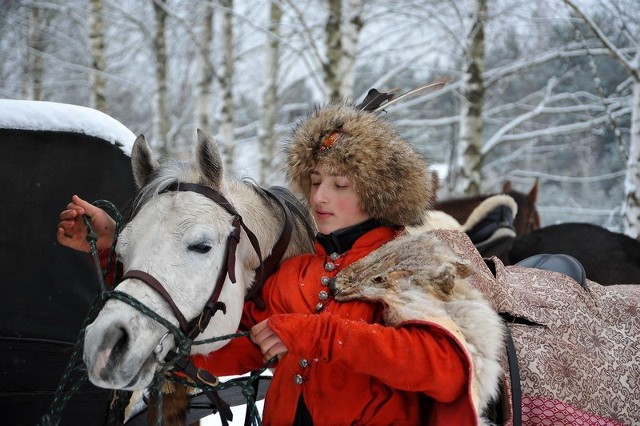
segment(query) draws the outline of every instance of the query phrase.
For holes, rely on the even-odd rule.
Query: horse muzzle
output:
[[[132,321],[124,321],[120,318],[110,322],[107,318],[99,316],[86,330],[84,346],[84,361],[87,367],[89,379],[94,385],[105,388],[130,390],[143,389],[150,384],[159,366],[158,361],[167,350],[162,348],[171,346],[173,338],[169,336],[164,340],[159,353],[153,350],[158,348],[158,339],[154,339],[155,343],[151,344],[143,344],[134,332],[135,328],[131,326]]]

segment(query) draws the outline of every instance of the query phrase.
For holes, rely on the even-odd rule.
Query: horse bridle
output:
[[[121,280],[132,278],[142,281],[156,291],[169,305],[187,341],[191,341],[205,330],[214,314],[218,311],[226,312],[226,305],[218,300],[227,276],[232,283],[236,284],[235,263],[236,250],[240,241],[241,229],[245,231],[253,248],[258,256],[259,264],[255,271],[254,279],[245,299],[255,301],[258,307],[265,307],[259,297],[260,290],[266,278],[274,272],[284,255],[290,242],[293,227],[291,213],[287,205],[266,189],[261,192],[277,202],[285,215],[285,223],[277,241],[268,257],[263,261],[258,241],[255,235],[244,223],[241,216],[227,199],[215,189],[199,184],[178,182],[168,186],[161,193],[175,191],[179,192],[184,191],[194,192],[206,197],[226,210],[232,217],[232,229],[228,237],[222,264],[218,274],[214,288],[201,313],[188,322],[160,281],[148,273],[140,270],[129,270],[123,275]],[[185,374],[194,385],[198,386],[220,412],[223,425],[232,418],[232,412],[228,404],[213,390],[207,389],[207,386],[217,386],[218,379],[206,371],[196,368],[183,349],[169,350],[164,359],[160,358],[164,339],[171,333],[176,333],[170,330],[161,339],[154,351],[156,358],[160,364],[172,365],[173,371]],[[181,340],[180,336],[174,336]]]
[[[122,280],[132,278],[140,280],[156,291],[167,303],[178,321],[180,330],[184,333],[187,339],[192,340],[205,330],[214,314],[218,311],[226,312],[226,305],[219,300],[227,275],[232,283],[236,284],[236,250],[240,241],[241,229],[244,230],[259,259],[259,265],[256,269],[254,279],[246,299],[257,299],[257,305],[261,305],[258,294],[267,277],[275,270],[285,252],[290,240],[293,226],[290,212],[287,206],[267,190],[265,193],[278,202],[285,213],[285,225],[270,255],[263,261],[258,241],[254,233],[248,228],[235,208],[221,193],[214,189],[203,185],[192,183],[173,183],[161,192],[183,191],[194,192],[204,196],[223,208],[232,216],[232,229],[228,236],[222,264],[218,274],[214,288],[201,313],[192,320],[188,321],[177,306],[161,282],[150,274],[140,270],[129,270],[123,275]]]

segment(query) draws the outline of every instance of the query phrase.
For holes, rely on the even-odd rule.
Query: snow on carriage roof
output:
[[[132,146],[136,137],[132,131],[115,119],[106,114],[91,108],[75,105],[52,102],[22,100],[0,99],[0,128],[27,130],[58,131],[65,132],[80,133],[103,139],[116,145],[126,154],[130,156]]]

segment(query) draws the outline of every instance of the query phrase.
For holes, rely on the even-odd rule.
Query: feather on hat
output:
[[[342,173],[350,178],[360,198],[362,209],[371,217],[391,225],[412,225],[421,224],[426,210],[430,207],[435,189],[427,163],[412,147],[409,143],[402,139],[387,121],[368,109],[341,103],[318,108],[296,126],[291,138],[284,145],[286,174],[292,189],[308,199],[311,186],[310,173],[318,164],[322,164],[332,173]]]

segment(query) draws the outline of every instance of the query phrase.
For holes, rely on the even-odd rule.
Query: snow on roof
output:
[[[133,132],[121,123],[108,115],[94,109],[75,105],[52,102],[21,100],[0,99],[0,128],[11,129],[53,131],[79,133],[99,138],[117,145],[125,154],[130,155],[135,136]]]

